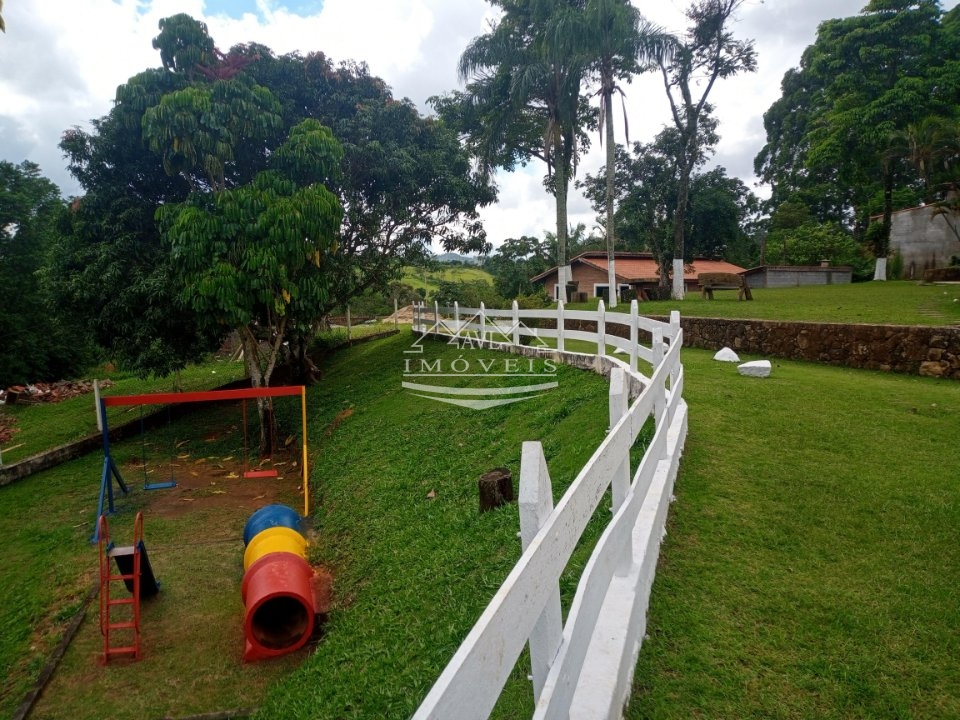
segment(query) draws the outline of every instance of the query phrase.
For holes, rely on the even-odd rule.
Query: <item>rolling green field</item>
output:
[[[954,448],[960,423],[960,383],[776,360],[768,379],[744,378],[704,350],[683,351],[690,428],[652,598],[628,718],[960,718],[960,675],[956,671],[960,609],[955,588],[960,566],[955,528],[960,526],[960,466]],[[406,393],[399,385],[411,335],[403,333],[327,355],[321,382],[308,390],[312,487],[311,560],[333,573],[333,605],[322,637],[307,650],[274,662],[240,664],[242,511],[225,508],[235,487],[218,479],[169,511],[171,499],[134,489],[115,518],[117,537],[126,537],[134,509],[145,511],[151,556],[165,585],[161,600],[145,613],[145,659],[135,665],[99,667],[95,603],[31,718],[162,717],[258,708],[261,718],[409,717],[518,557],[516,505],[478,515],[475,480],[492,467],[506,466],[517,476],[522,441],[541,440],[558,497],[604,436],[607,399],[604,378],[562,366],[558,389],[537,400],[480,412],[435,403]],[[102,455],[95,453],[0,489],[0,566],[4,569],[0,592],[0,717],[11,715],[91,587],[97,555],[89,543]],[[879,315],[898,325],[919,317],[943,325],[958,322],[957,286],[874,283],[846,286],[833,295],[808,290],[759,291],[753,303],[689,298],[678,305],[685,314],[778,312],[829,322]],[[163,452],[189,439],[190,462],[225,462],[237,445],[237,412],[190,415],[150,437]],[[89,396],[70,406],[24,406],[16,411],[33,447],[49,447],[90,429]],[[527,717],[532,710],[526,658],[522,657],[493,716],[499,718]],[[567,603],[603,518],[598,517],[561,581]],[[270,497],[297,505],[296,482],[282,482]],[[117,456],[134,463],[141,448],[135,440],[118,445]],[[194,370],[198,387],[224,372],[216,365]],[[451,360],[459,351],[445,344],[436,351]],[[118,383],[116,394],[146,391]]]
[[[456,282],[484,281],[492,285],[493,279],[491,275],[479,267],[441,264],[437,271],[429,271],[421,268],[410,266],[405,266],[400,282],[409,285],[414,288],[423,288],[428,294],[439,289],[439,281]]]

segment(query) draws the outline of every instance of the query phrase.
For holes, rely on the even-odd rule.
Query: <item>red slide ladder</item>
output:
[[[134,526],[134,542],[132,546],[115,547],[110,541],[106,517],[102,515],[99,520],[99,535],[100,627],[103,638],[103,651],[101,662],[106,665],[113,656],[131,655],[137,661],[140,657],[140,605],[141,559],[143,547],[143,522],[142,513],[137,513]],[[123,582],[131,593],[130,597],[111,597],[111,588],[115,582]],[[117,568],[125,568],[128,572],[118,569],[114,575],[112,562],[116,558]],[[120,636],[122,644],[118,644],[114,632]],[[117,619],[112,615],[118,611],[121,617]]]

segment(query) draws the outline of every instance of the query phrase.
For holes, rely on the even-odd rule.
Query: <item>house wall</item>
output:
[[[573,266],[573,279],[579,283],[578,287],[578,291],[587,293],[587,296],[591,298],[596,296],[594,289],[595,284],[608,285],[608,278],[606,272],[593,267],[578,263],[577,265]]]
[[[890,241],[890,252],[899,254],[903,261],[904,277],[911,279],[921,279],[924,270],[949,266],[952,256],[960,256],[960,240],[950,227],[960,231],[960,218],[956,213],[949,215],[934,215],[931,205],[897,212],[893,214]]]

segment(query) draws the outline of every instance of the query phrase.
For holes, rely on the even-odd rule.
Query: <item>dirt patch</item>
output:
[[[174,487],[162,487],[150,493],[149,513],[174,518],[201,508],[223,510],[229,514],[249,514],[266,504],[285,501],[294,491],[303,494],[299,449],[291,444],[263,460],[244,460],[242,456],[232,455],[223,456],[206,454],[204,444],[218,441],[220,434],[212,430],[203,439],[202,443],[180,443],[169,458],[157,459],[154,453],[150,458],[129,460],[121,465],[122,476],[135,487],[175,483]]]

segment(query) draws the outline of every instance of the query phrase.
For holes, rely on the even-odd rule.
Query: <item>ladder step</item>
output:
[[[123,598],[121,599],[112,599],[107,602],[108,606],[129,605],[134,604],[134,598]]]
[[[123,581],[132,580],[135,578],[135,574],[129,574],[108,575],[104,579],[108,581]]]
[[[118,647],[110,648],[105,651],[106,655],[127,654],[137,654],[139,651],[139,649],[133,646],[129,646],[125,647]]]
[[[106,626],[111,630],[134,629],[136,628],[136,623],[131,621],[129,622],[110,623]]]

